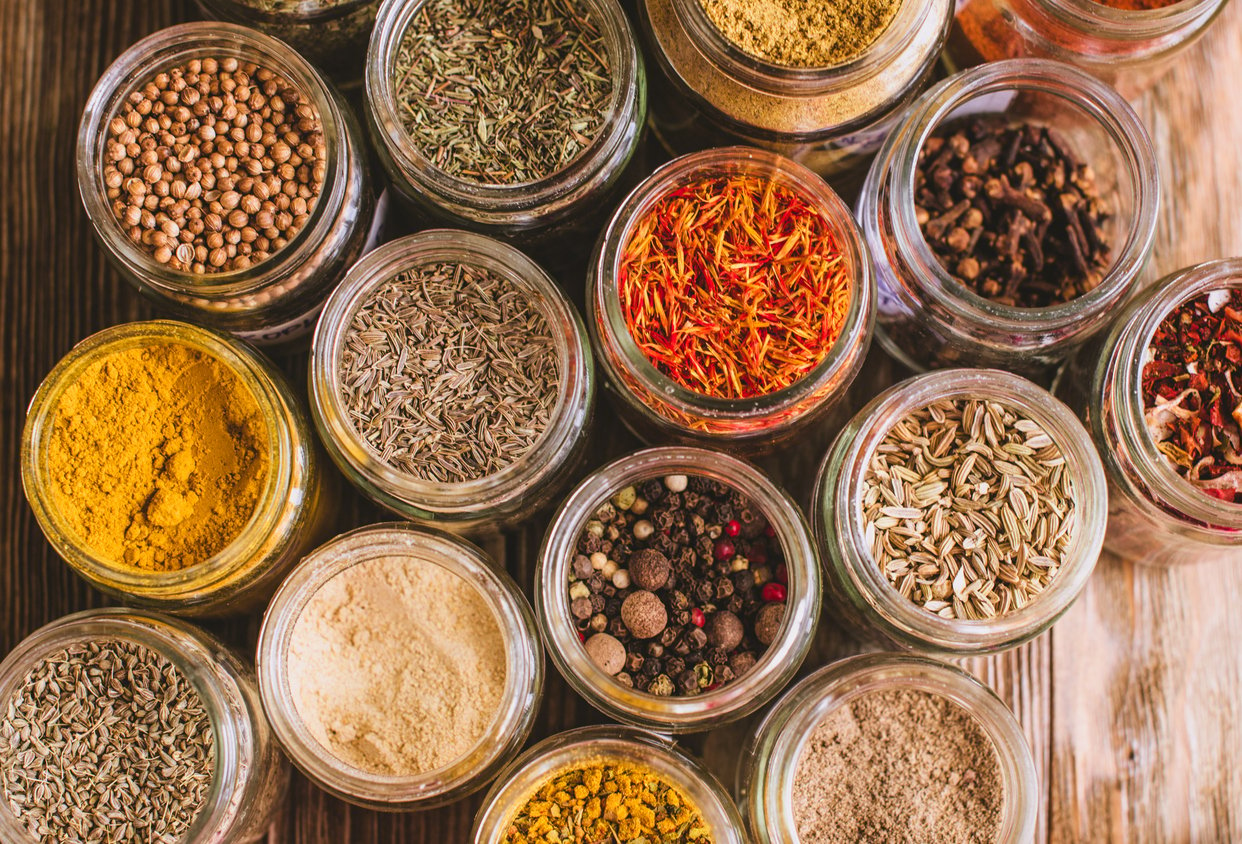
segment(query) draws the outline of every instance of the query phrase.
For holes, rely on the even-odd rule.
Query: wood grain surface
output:
[[[1007,654],[966,663],[1012,707],[1032,744],[1042,785],[1039,841],[1242,842],[1242,597],[1242,566],[1197,566],[1171,570],[1141,568],[1106,555],[1082,598],[1048,635]],[[74,343],[105,326],[155,315],[110,266],[94,241],[77,195],[73,153],[77,123],[87,93],[105,66],[133,41],[155,29],[197,16],[191,4],[169,0],[0,0],[0,194],[4,212],[0,224],[0,655],[39,626],[64,614],[107,602],[68,572],[42,537],[21,492],[18,469],[20,431],[27,402],[44,374]],[[1159,85],[1136,104],[1156,140],[1165,192],[1158,239],[1147,282],[1193,262],[1242,254],[1242,104],[1242,4],[1235,3]],[[296,776],[284,813],[270,831],[271,844],[415,843],[466,842],[478,796],[433,812],[390,816],[347,806]],[[602,720],[551,671],[535,737]],[[486,544],[528,588],[543,523],[538,517],[526,527]],[[825,444],[822,436],[800,446],[804,454],[763,461],[804,499],[809,477],[788,467],[816,464]],[[724,771],[737,729],[686,741]],[[816,666],[858,647],[826,624],[808,665]],[[892,380],[889,364],[874,353],[853,391],[860,400]],[[245,651],[254,644],[255,618],[208,625]],[[595,465],[637,444],[624,434],[606,431],[593,447]],[[384,517],[355,496],[339,515],[341,529]],[[278,361],[296,377],[303,370],[304,356],[285,354]]]

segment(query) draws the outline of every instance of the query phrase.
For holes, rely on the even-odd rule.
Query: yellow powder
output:
[[[253,513],[268,474],[268,430],[252,392],[225,365],[210,355],[173,341],[119,351],[89,366],[63,394],[57,407],[46,455],[52,503],[78,541],[96,557],[123,567],[157,571],[176,571],[206,561],[234,540]]]

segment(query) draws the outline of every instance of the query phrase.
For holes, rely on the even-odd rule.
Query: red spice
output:
[[[739,522],[735,520],[731,520],[726,523],[724,530],[727,536],[732,537],[737,537],[741,531],[741,526]]]
[[[691,622],[697,627],[701,628],[705,626],[706,619],[704,611],[700,608],[696,607],[691,610]]]
[[[710,177],[669,192],[637,223],[623,253],[619,281],[621,303],[630,336],[657,369],[682,386],[710,397],[736,399],[764,395],[793,385],[823,360],[841,333],[850,302],[852,279],[835,231],[799,192],[768,179],[750,175]]]
[[[1178,472],[1212,496],[1230,502],[1242,501],[1242,288],[1233,288],[1194,298],[1174,308],[1156,329],[1149,350],[1151,358],[1142,371],[1142,393],[1148,430],[1160,451],[1172,462]]]
[[[778,582],[771,582],[764,585],[761,591],[761,599],[765,602],[784,602],[787,596],[786,587]]]

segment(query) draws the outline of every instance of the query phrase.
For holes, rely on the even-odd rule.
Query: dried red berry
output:
[[[761,591],[761,597],[764,602],[785,602],[787,595],[787,591],[785,586],[780,583],[775,582],[771,582],[764,585]]]
[[[764,531],[764,535],[769,538],[772,538],[776,536],[776,532],[773,526],[770,523],[765,526]]]
[[[691,610],[691,622],[696,626],[700,628],[704,627],[706,620],[705,614],[702,609],[696,607]]]
[[[787,566],[782,563],[777,566],[775,574],[776,580],[781,584],[787,584],[788,580]]]
[[[736,550],[734,544],[730,541],[726,539],[721,539],[714,545],[714,554],[716,559],[721,561],[731,559],[734,555]]]
[[[729,520],[724,529],[726,534],[730,537],[735,537],[739,535],[741,531],[741,526],[739,522],[735,520]]]

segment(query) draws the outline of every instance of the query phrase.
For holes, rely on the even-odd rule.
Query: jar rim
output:
[[[794,675],[808,653],[820,610],[822,589],[817,550],[797,503],[751,463],[719,452],[690,447],[656,447],[628,454],[593,472],[569,494],[550,522],[535,565],[535,609],[541,635],[553,662],[569,684],[599,710],[625,723],[676,733],[708,729],[748,715],[775,697]],[[747,674],[715,690],[698,695],[662,697],[626,687],[591,660],[569,620],[568,575],[579,533],[594,511],[623,487],[670,474],[697,475],[721,482],[752,500],[773,528],[785,555],[788,581],[785,613],[777,635]]]
[[[1203,25],[1224,7],[1226,0],[1180,0],[1164,7],[1152,9],[1123,9],[1110,6],[1096,0],[1019,0],[1034,6],[1063,25],[1078,30],[1089,30],[1094,37],[1117,41],[1135,41],[1150,40],[1186,27]]]
[[[325,3],[318,0],[303,0],[295,7],[284,11],[264,8],[250,0],[206,0],[206,5],[212,6],[221,5],[245,10],[247,14],[252,15],[257,19],[277,23],[293,23],[311,25],[332,21],[355,13],[370,5],[378,5],[381,0],[337,0]]]

